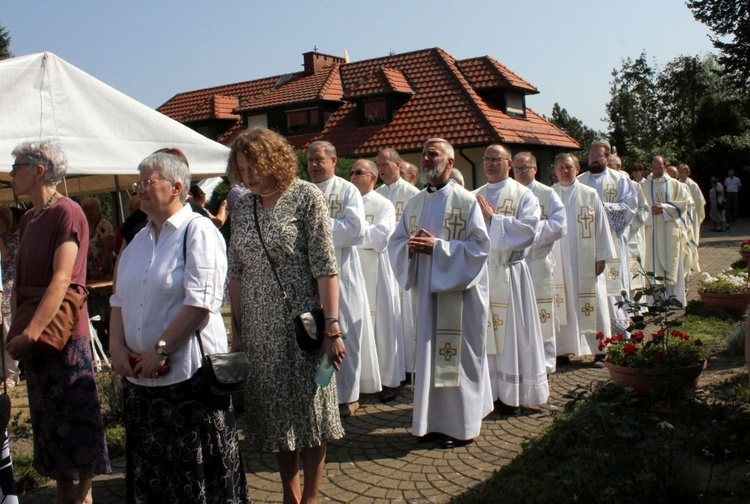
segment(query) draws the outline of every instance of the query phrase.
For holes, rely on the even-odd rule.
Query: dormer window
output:
[[[318,108],[309,108],[305,109],[291,110],[286,112],[287,126],[287,132],[291,135],[321,131],[320,116]]]
[[[506,104],[506,114],[511,117],[517,117],[521,118],[525,117],[524,96],[518,93],[507,91],[505,92]]]
[[[388,111],[387,100],[383,97],[380,98],[367,100],[363,101],[363,112],[364,118],[363,125],[374,125],[387,123],[388,119]]]

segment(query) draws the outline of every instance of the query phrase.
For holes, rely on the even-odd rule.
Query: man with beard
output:
[[[517,181],[510,178],[511,156],[506,146],[494,144],[487,147],[483,157],[483,167],[488,183],[474,192],[481,208],[490,238],[491,249],[488,264],[490,283],[490,321],[487,328],[487,349],[493,398],[498,401],[500,411],[505,414],[516,414],[520,405],[537,406],[548,402],[549,392],[540,319],[529,314],[536,313],[536,302],[531,274],[525,261],[541,228],[539,202],[532,192]]]
[[[362,266],[374,331],[381,382],[383,386],[381,401],[387,402],[396,399],[401,382],[405,379],[403,336],[401,309],[398,286],[387,253],[388,241],[396,226],[395,209],[392,203],[386,198],[373,190],[378,177],[377,166],[371,160],[360,159],[351,166],[350,180],[360,192],[363,200],[366,223],[364,239],[358,250]]]
[[[348,417],[359,408],[359,394],[381,392],[381,386],[370,313],[365,284],[357,247],[363,240],[366,226],[362,199],[358,190],[349,182],[334,175],[337,158],[335,147],[328,141],[316,141],[309,145],[307,151],[308,171],[312,180],[326,196],[332,221],[333,241],[339,272],[339,312],[338,321],[342,331],[346,336],[345,344],[347,357],[336,377],[340,413],[341,417]]]
[[[637,210],[637,195],[634,186],[624,174],[606,167],[610,151],[609,141],[597,140],[590,147],[588,159],[589,171],[579,175],[578,179],[582,184],[596,189],[606,212],[611,237],[616,246],[616,256],[606,263],[604,275],[606,280],[611,327],[611,334],[625,333],[630,323],[626,305],[618,307],[618,303],[623,301],[622,292],[630,293],[630,269],[628,249],[629,226]],[[604,367],[604,353],[598,353],[593,366]]]
[[[685,268],[684,255],[689,250],[687,230],[683,218],[689,212],[692,205],[692,199],[686,186],[666,173],[664,157],[656,155],[652,160],[652,173],[643,185],[644,191],[650,210],[645,226],[646,250],[644,265],[646,271],[652,272],[658,277],[663,277],[667,290],[667,296],[674,295],[684,308],[686,301]]]
[[[608,338],[611,334],[609,311],[607,305],[606,283],[602,277],[605,266],[605,261],[614,257],[614,244],[609,232],[605,210],[595,190],[580,183],[576,176],[580,169],[578,159],[570,153],[556,155],[554,166],[559,182],[553,188],[562,201],[566,214],[567,232],[560,240],[561,269],[563,273],[565,297],[563,301],[565,312],[566,324],[561,325],[557,340],[557,355],[566,356],[570,354],[579,356],[599,353],[596,335],[600,331]]]
[[[419,190],[403,178],[400,171],[404,164],[396,150],[391,148],[385,148],[377,154],[376,162],[379,175],[383,184],[375,191],[389,200],[395,208],[395,221],[399,221],[407,203]],[[403,344],[403,356],[406,373],[414,373],[416,338],[416,331],[414,305],[411,291],[398,289],[401,302],[400,309],[402,325]],[[416,179],[416,166],[414,173]]]
[[[547,373],[553,373],[556,369],[556,327],[565,322],[564,310],[560,310],[553,301],[557,290],[557,299],[564,299],[564,285],[562,281],[562,273],[558,266],[556,276],[555,267],[561,264],[559,248],[554,252],[556,242],[567,233],[567,228],[565,212],[562,202],[553,189],[535,180],[537,169],[537,159],[529,152],[522,152],[515,155],[512,162],[515,180],[530,189],[539,202],[542,223],[542,227],[534,242],[530,256],[525,258],[531,272],[536,300],[536,308],[541,328]]]
[[[409,201],[389,243],[389,257],[401,288],[416,290],[418,320],[412,434],[424,441],[439,441],[442,447],[449,448],[470,443],[480,432],[482,418],[492,411],[492,399],[486,350],[485,328],[488,318],[488,277],[486,264],[490,246],[480,207],[472,194],[450,179],[450,171],[454,163],[454,149],[445,139],[433,138],[424,143],[422,156],[421,179],[428,186]]]

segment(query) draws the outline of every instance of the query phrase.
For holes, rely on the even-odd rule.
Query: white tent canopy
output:
[[[155,150],[166,147],[178,148],[186,154],[194,179],[225,173],[229,149],[112,88],[51,53],[45,52],[0,61],[0,186],[0,202],[10,202],[15,198],[9,185],[13,148],[23,140],[57,137],[62,143],[70,160],[67,177],[59,190],[70,195],[127,189],[137,178],[137,164]]]

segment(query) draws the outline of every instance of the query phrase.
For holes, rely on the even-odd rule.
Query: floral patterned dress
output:
[[[254,209],[257,198],[257,214],[263,238],[296,315],[320,305],[316,278],[336,274],[337,269],[333,246],[331,225],[324,195],[312,184],[297,179],[281,196],[274,206],[264,210],[258,198],[250,193],[242,196],[234,208],[229,256],[229,277],[241,281],[241,298],[242,348],[252,363],[253,373],[246,384],[245,405],[249,441],[255,449],[268,452],[288,451],[318,446],[328,441],[342,438],[344,434],[338,411],[335,376],[327,387],[322,388],[313,382],[318,359],[303,352],[296,344],[293,320],[281,297],[281,291],[259,239],[254,220]]]

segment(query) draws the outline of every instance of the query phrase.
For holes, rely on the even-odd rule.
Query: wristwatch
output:
[[[156,352],[159,356],[163,357],[167,357],[168,355],[166,347],[167,345],[166,341],[162,340],[159,340],[155,345]]]

